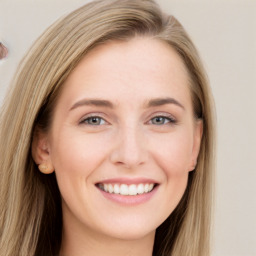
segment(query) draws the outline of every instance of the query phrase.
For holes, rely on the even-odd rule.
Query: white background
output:
[[[218,149],[216,199],[214,245],[214,256],[256,256],[256,169],[255,165],[256,155],[256,55],[256,0],[157,0],[167,12],[175,15],[188,31],[199,50],[209,75],[217,109]],[[19,62],[34,40],[42,33],[44,29],[60,17],[89,1],[81,0],[0,0],[0,39],[9,49],[9,55],[7,59],[0,61],[0,104],[7,88]]]

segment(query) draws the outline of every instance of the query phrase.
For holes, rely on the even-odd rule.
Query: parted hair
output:
[[[190,172],[186,190],[178,206],[156,231],[153,256],[210,256],[211,215],[213,199],[214,169],[214,118],[213,103],[207,77],[197,50],[184,29],[174,16],[165,14],[153,0],[99,0],[88,3],[70,14],[54,23],[34,44],[20,64],[1,109],[0,116],[0,255],[9,256],[57,256],[60,250],[62,230],[62,214],[60,194],[54,173],[49,175],[42,174],[33,160],[31,152],[31,143],[37,126],[46,131],[50,124],[55,103],[64,82],[70,73],[90,50],[98,45],[114,40],[127,41],[137,36],[145,36],[168,43],[179,55],[186,67],[189,75],[189,82],[195,118],[200,118],[203,122],[203,133],[197,165],[194,171]]]

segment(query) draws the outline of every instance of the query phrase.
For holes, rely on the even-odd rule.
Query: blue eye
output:
[[[157,125],[164,125],[170,123],[175,123],[175,120],[171,118],[162,116],[157,116],[155,117],[150,120],[152,124]]]
[[[80,122],[85,124],[92,125],[98,126],[96,125],[102,125],[106,123],[106,122],[103,118],[96,116],[92,116],[90,117],[89,117],[81,121],[83,122]]]

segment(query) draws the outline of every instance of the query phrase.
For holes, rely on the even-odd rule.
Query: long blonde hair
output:
[[[196,49],[181,24],[172,16],[164,14],[153,0],[98,0],[90,3],[76,10],[50,27],[37,41],[22,62],[11,87],[11,91],[3,104],[0,117],[0,246],[0,255],[10,256],[57,255],[61,244],[62,215],[60,195],[54,174],[46,176],[40,173],[32,158],[31,151],[31,142],[37,125],[46,130],[51,122],[51,113],[62,85],[66,78],[88,51],[100,44],[105,43],[110,40],[128,40],[137,35],[148,36],[167,42],[179,55],[185,64],[189,74],[191,92],[195,116],[202,119],[204,128],[198,162],[195,170],[189,174],[188,186],[182,199],[178,206],[165,222],[157,229],[156,233],[153,256],[209,256],[212,199],[213,189],[214,137],[214,123],[212,99],[206,75]]]

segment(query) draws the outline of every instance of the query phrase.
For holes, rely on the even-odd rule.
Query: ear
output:
[[[49,145],[48,138],[47,134],[41,131],[41,129],[37,128],[36,128],[33,135],[32,146],[32,156],[40,171],[45,174],[49,174],[53,172],[54,172],[54,169],[49,152]]]
[[[193,144],[192,153],[191,162],[190,166],[189,171],[193,171],[196,167],[197,163],[197,159],[200,151],[201,141],[203,133],[203,121],[200,119],[199,119],[195,121],[194,130],[193,140]]]

